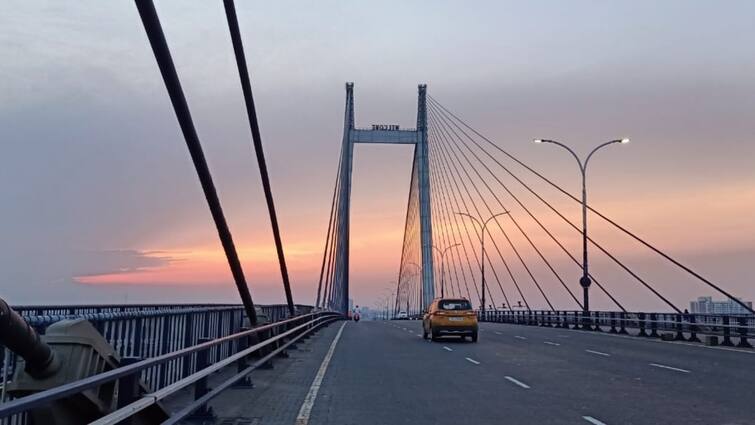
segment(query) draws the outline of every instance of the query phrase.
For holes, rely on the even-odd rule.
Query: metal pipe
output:
[[[57,371],[60,365],[53,349],[47,344],[41,340],[39,334],[16,312],[5,302],[5,301],[0,298],[0,343],[24,359],[26,372],[33,377],[39,379],[52,375]]]
[[[136,5],[158,65],[196,170],[230,267],[232,274],[251,326],[257,326],[257,319],[253,302],[231,234],[223,213],[222,209],[190,112],[156,11],[152,0],[135,0]]]

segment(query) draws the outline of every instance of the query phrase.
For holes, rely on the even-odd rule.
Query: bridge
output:
[[[549,148],[563,148],[576,159],[583,178],[582,195],[575,194],[470,125],[461,113],[432,96],[428,85],[418,84],[416,128],[407,129],[394,125],[357,126],[354,83],[346,83],[343,133],[315,300],[301,300],[292,292],[234,0],[223,0],[246,107],[252,145],[269,214],[281,276],[281,304],[256,304],[238,255],[157,13],[151,0],[134,1],[194,165],[239,295],[240,304],[14,305],[0,301],[0,343],[2,347],[0,418],[3,424],[456,424],[460,423],[563,424],[755,424],[755,407],[752,403],[755,315],[751,306],[714,279],[706,277],[587,202],[587,164],[599,149],[628,142],[620,137],[600,145],[584,159],[556,140],[536,139]],[[350,219],[354,146],[365,143],[414,145],[401,256],[394,290],[375,314],[351,321],[350,289],[360,283],[350,279]],[[610,247],[610,241],[590,237],[587,221],[605,226],[678,274],[678,279],[727,299],[731,312],[689,312],[676,299],[672,289]],[[479,341],[473,343],[457,338],[425,338],[422,318],[437,297],[470,300],[478,323]],[[572,219],[562,206],[582,207],[581,223]],[[639,299],[658,308],[648,310],[635,305]]]

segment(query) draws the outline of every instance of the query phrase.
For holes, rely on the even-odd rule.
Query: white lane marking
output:
[[[654,367],[666,369],[684,373],[690,373],[690,371],[688,370],[673,367],[665,365],[653,363],[648,364]]]
[[[497,331],[493,332],[497,335],[502,335],[502,333]]]
[[[585,351],[589,353],[590,353],[602,356],[609,357],[610,357],[610,354],[602,352],[586,349]]]
[[[583,419],[588,422],[594,425],[608,425],[603,422],[590,416],[583,416]]]
[[[443,349],[447,351],[451,352],[454,350],[450,348],[451,347],[443,346]]]
[[[549,341],[544,341],[544,344],[546,344],[554,346],[560,346],[561,344]]]
[[[321,385],[337,344],[341,337],[344,328],[347,322],[344,322],[341,326],[330,346],[328,351],[322,362],[318,371],[312,383],[296,418],[296,425],[307,425],[309,422],[310,415],[318,394]]]
[[[470,362],[474,364],[479,365],[480,363],[480,362],[475,360],[468,357],[465,358],[465,359]]]
[[[504,378],[509,381],[525,389],[530,389],[530,386],[510,376],[505,376]]]
[[[524,340],[528,339],[525,337],[516,335],[515,338],[523,340]]]

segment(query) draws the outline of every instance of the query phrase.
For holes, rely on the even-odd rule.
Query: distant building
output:
[[[740,305],[732,300],[719,301],[715,301],[710,297],[698,297],[697,301],[690,301],[690,312],[698,314],[750,314],[750,312],[745,309]],[[748,307],[752,308],[752,302],[744,302]]]

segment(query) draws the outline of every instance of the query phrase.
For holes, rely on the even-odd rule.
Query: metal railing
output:
[[[747,340],[755,335],[755,315],[728,315],[676,313],[618,312],[594,311],[586,314],[581,311],[564,311],[522,310],[518,311],[506,310],[488,310],[483,313],[478,311],[479,321],[590,330],[595,331],[605,331],[618,334],[630,334],[629,329],[636,331],[635,336],[661,338],[661,332],[671,333],[670,340],[700,342],[698,335],[721,337],[720,346],[736,346],[742,348],[752,348],[752,344]]]
[[[0,404],[0,418],[13,417],[18,422],[25,412],[61,399],[117,381],[118,393],[116,403],[118,410],[100,419],[96,423],[115,423],[132,416],[191,385],[195,385],[195,401],[172,416],[168,423],[176,423],[196,410],[205,408],[207,402],[224,390],[243,379],[256,368],[267,362],[274,356],[321,326],[341,318],[341,314],[330,312],[316,312],[290,318],[249,330],[243,329],[224,336],[214,335],[211,326],[196,332],[196,326],[185,324],[185,329],[192,329],[190,336],[198,335],[192,344],[177,347],[172,344],[162,345],[170,349],[150,358],[128,355],[121,357],[121,367],[51,389]],[[207,387],[207,376],[233,364],[238,365],[237,373],[210,391]],[[141,381],[151,390],[146,394],[138,394],[139,388],[135,383]],[[250,355],[256,355],[257,360],[249,366],[246,361]],[[218,313],[236,312],[236,310],[217,310]],[[200,314],[211,314],[215,312],[205,311]],[[187,312],[176,312],[177,317]],[[229,323],[220,319],[217,323]],[[126,387],[134,391],[123,391]],[[154,354],[146,350],[144,354]]]
[[[157,304],[153,305],[114,305],[24,306],[14,307],[38,333],[43,334],[48,326],[61,320],[82,318],[88,320],[112,346],[120,358],[152,358],[169,352],[198,344],[200,338],[219,338],[238,332],[244,325],[245,315],[243,306],[236,304],[182,304],[168,305]],[[146,372],[143,378],[147,385],[156,386],[168,384],[177,380],[186,366],[181,360]],[[18,360],[16,354],[0,346],[0,382],[3,390],[15,371]],[[259,306],[269,322],[276,322],[289,318],[287,304]],[[296,305],[297,314],[309,314],[312,310],[312,306]],[[228,354],[228,347],[210,354],[218,358]],[[4,390],[0,394],[0,404],[6,400]]]

